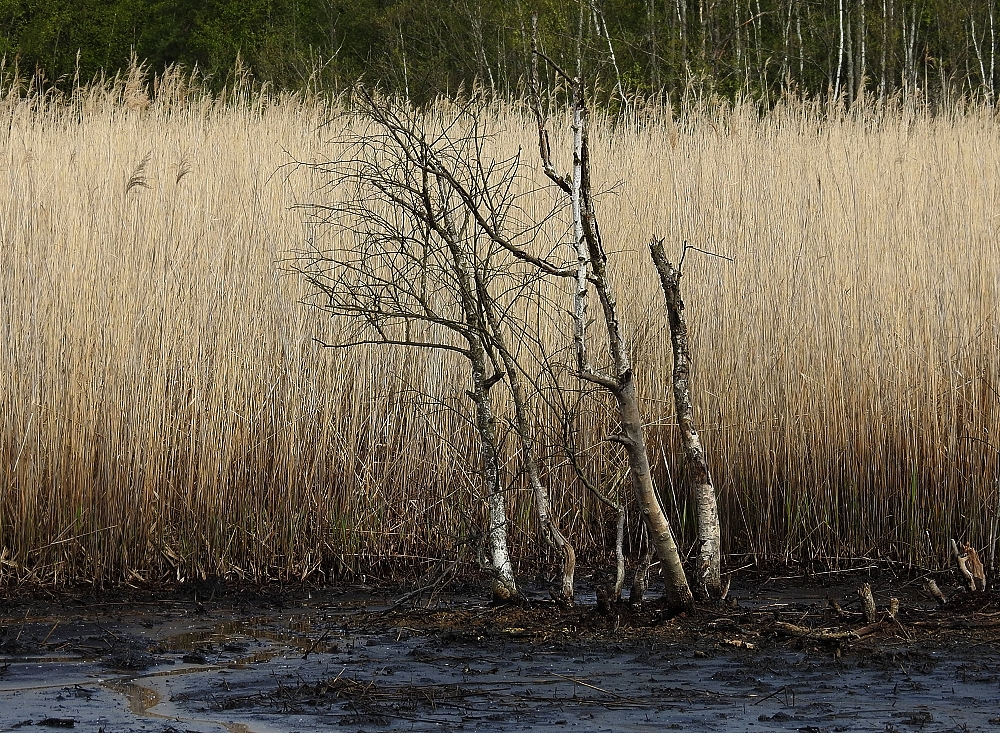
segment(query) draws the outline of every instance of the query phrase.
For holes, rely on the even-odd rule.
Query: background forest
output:
[[[157,73],[173,63],[200,70],[217,90],[226,84],[239,59],[259,79],[290,90],[316,85],[327,91],[340,91],[363,76],[421,102],[475,82],[503,93],[515,93],[524,74],[530,14],[539,13],[543,51],[566,64],[574,53],[577,5],[545,0],[213,0],[194,2],[190,0],[1,0],[0,5],[0,56],[45,83],[88,80],[127,67],[133,55]],[[598,0],[591,4],[585,30],[592,61],[601,64],[603,88],[625,93],[677,92],[692,86],[732,98],[743,93],[771,104],[786,89],[808,96],[835,94],[850,103],[862,92],[883,96],[914,91],[934,100],[970,94],[992,99],[997,86],[995,4],[992,0],[811,0]]]

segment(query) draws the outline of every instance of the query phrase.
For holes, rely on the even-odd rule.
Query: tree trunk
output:
[[[764,57],[761,23],[764,14],[761,7],[759,0],[756,0],[756,13],[751,12],[753,20],[755,39],[755,46],[757,66],[757,74],[760,81],[761,95],[767,107],[769,105],[770,86],[767,79],[767,64],[770,59]]]
[[[598,37],[603,37],[607,44],[609,56],[615,75],[616,85],[616,90],[625,109],[627,110],[628,104],[628,99],[622,84],[621,75],[618,65],[612,41],[608,30],[603,12],[596,4],[595,0],[591,0],[591,8],[595,27]]]
[[[616,526],[616,577],[612,595],[616,603],[620,601],[622,596],[622,590],[624,586],[625,570],[624,537],[626,515],[624,505],[619,505]]]
[[[681,272],[670,263],[665,255],[662,240],[653,240],[650,244],[651,255],[659,275],[664,294],[670,327],[674,366],[673,371],[673,390],[676,412],[685,454],[686,466],[695,494],[699,543],[695,592],[701,600],[722,600],[721,573],[721,533],[716,494],[705,455],[694,422],[690,391],[690,354],[688,332],[680,289]]]
[[[860,9],[858,41],[860,47],[859,51],[860,57],[859,72],[857,78],[857,85],[855,96],[863,98],[865,93],[867,82],[867,26],[865,0],[860,0]]]
[[[689,587],[673,532],[659,502],[653,482],[647,453],[641,416],[631,373],[623,379],[624,384],[615,394],[618,404],[621,423],[621,435],[618,439],[625,446],[628,458],[631,482],[651,541],[660,560],[664,576],[664,597],[668,608],[672,610],[693,610],[694,598]]]
[[[634,576],[632,586],[630,592],[629,602],[634,608],[643,605],[646,590],[648,586],[651,565],[654,555],[654,551],[651,545],[640,560]]]
[[[677,4],[678,10],[679,34],[679,38],[681,45],[681,56],[682,68],[685,74],[689,68],[688,59],[688,41],[687,18],[687,0],[678,0]]]
[[[733,36],[735,40],[735,51],[736,65],[740,72],[744,72],[744,66],[742,36],[742,25],[740,17],[741,3],[737,2],[732,4]],[[744,75],[744,84],[748,86],[749,80],[749,76],[748,71]]]
[[[591,186],[588,119],[582,82],[579,76],[576,81],[574,139],[575,174],[572,188],[577,191],[583,240],[576,243],[578,251],[585,248],[590,267],[590,279],[601,303],[608,340],[608,349],[616,376],[609,378],[595,373],[588,363],[585,354],[581,364],[581,376],[608,389],[616,399],[622,433],[614,439],[625,447],[629,464],[631,482],[649,535],[664,568],[665,582],[664,594],[668,609],[675,611],[693,610],[694,603],[673,533],[657,496],[652,477],[638,400],[635,392],[634,377],[621,329],[615,296],[607,272],[607,258],[599,233]]]
[[[791,42],[791,29],[794,6],[794,0],[789,0],[787,16],[784,27],[783,38],[783,50],[781,70],[781,83],[785,89],[790,89],[791,85],[790,83],[791,75],[790,64]]]
[[[498,375],[487,376],[487,356],[482,338],[483,327],[474,268],[468,251],[450,214],[445,212],[443,230],[451,256],[463,314],[468,330],[465,335],[472,369],[473,389],[467,393],[476,406],[475,425],[480,438],[483,467],[483,477],[486,489],[487,522],[484,551],[479,559],[493,575],[493,597],[495,602],[505,603],[521,599],[515,580],[507,544],[507,521],[504,492],[500,480],[499,462],[494,412],[489,392]],[[438,178],[438,186],[445,187],[443,179]],[[448,198],[444,192],[440,199],[447,202]]]
[[[918,90],[918,77],[916,55],[917,17],[917,8],[915,4],[911,9],[911,25],[907,34],[907,20],[904,8],[903,21],[905,52],[904,85],[904,97],[908,97]]]
[[[610,438],[622,444],[627,452],[631,482],[650,538],[665,569],[665,597],[668,611],[694,610],[694,599],[687,582],[679,552],[669,524],[657,497],[652,478],[632,370],[620,324],[615,297],[607,272],[607,258],[599,233],[591,185],[588,120],[582,66],[582,21],[583,5],[581,1],[576,74],[571,81],[573,113],[573,177],[568,181],[555,173],[549,156],[548,138],[537,98],[536,113],[539,123],[539,146],[545,173],[571,197],[573,221],[573,246],[576,259],[574,302],[574,353],[579,377],[611,391],[618,406],[621,434]],[[607,344],[615,376],[598,374],[588,362],[586,336],[588,287],[591,283],[599,297],[607,333]]]
[[[477,82],[484,84],[488,83],[491,90],[496,92],[496,84],[492,70],[486,55],[486,41],[484,31],[484,21],[482,8],[478,7],[474,10],[467,5],[467,10],[471,28],[473,33],[473,42],[476,48],[477,74]]]
[[[705,73],[708,67],[707,62],[707,46],[710,33],[710,25],[712,14],[712,0],[700,0],[698,5],[699,9],[699,25],[700,29],[699,50],[700,73]],[[715,72],[713,63],[711,73]]]
[[[854,35],[852,26],[850,8],[845,14],[845,40],[846,46],[844,51],[847,64],[846,74],[847,76],[847,89],[848,107],[853,106],[855,99],[856,88],[855,69],[855,60],[853,39]]]
[[[519,382],[512,381],[510,385],[515,407],[517,431],[521,440],[523,457],[534,499],[540,529],[547,544],[562,555],[562,564],[559,600],[572,604],[574,596],[575,552],[571,543],[561,532],[553,512],[548,492],[542,483],[534,450],[534,444],[527,422],[523,393]],[[512,363],[505,366],[510,379]]]
[[[841,76],[842,72],[845,46],[844,13],[844,0],[838,0],[839,38],[836,73],[834,83],[834,101],[839,102],[840,91],[841,87]]]
[[[804,65],[805,54],[804,47],[801,24],[801,11],[796,4],[796,29],[799,52],[799,77],[800,83],[804,86],[805,82]]]
[[[887,69],[888,31],[891,21],[891,16],[890,12],[891,8],[888,3],[888,0],[883,0],[883,13],[882,44],[880,52],[880,70],[879,93],[879,102],[884,103],[887,92]]]
[[[486,291],[485,284],[480,281],[478,285],[483,309],[491,331],[491,340],[503,363],[514,407],[515,419],[515,429],[521,442],[524,465],[532,491],[541,533],[546,543],[562,555],[562,576],[558,599],[572,605],[574,595],[575,552],[571,543],[561,532],[553,512],[548,492],[542,483],[535,453],[535,443],[531,429],[526,397],[517,364],[505,341],[489,295]]]
[[[976,31],[974,9],[970,9],[970,32],[977,61],[979,66],[982,82],[984,95],[988,102],[991,102],[987,77],[986,67]]]
[[[576,553],[566,536],[559,530],[559,525],[552,510],[552,504],[538,471],[538,461],[535,457],[534,446],[524,417],[519,415],[517,419],[517,432],[521,439],[521,447],[532,495],[535,500],[535,510],[538,514],[538,525],[547,544],[562,555],[562,576],[559,589],[559,600],[569,603],[573,603],[573,579],[576,572]],[[518,406],[518,402],[523,402],[523,396],[514,397],[515,412],[524,413],[524,405]],[[512,384],[511,392],[515,391]]]
[[[493,576],[492,592],[494,601],[504,603],[520,598],[513,571],[507,545],[507,521],[504,492],[500,482],[499,465],[494,416],[485,369],[486,363],[484,350],[478,337],[469,338],[473,378],[473,389],[469,394],[476,407],[476,427],[480,437],[484,481],[486,486],[487,522],[485,537],[485,551],[480,558]]]
[[[990,35],[990,65],[988,91],[988,95],[991,105],[995,98],[995,83],[996,79],[995,72],[995,53],[996,47],[994,23],[994,5],[992,1],[988,4]]]
[[[659,58],[656,17],[656,7],[655,0],[646,0],[647,32],[649,48],[650,68],[650,87],[654,95],[660,91]]]

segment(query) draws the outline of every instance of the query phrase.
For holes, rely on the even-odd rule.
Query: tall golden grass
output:
[[[0,572],[6,579],[106,583],[214,576],[296,579],[330,571],[395,566],[447,554],[476,530],[475,439],[463,417],[465,373],[437,354],[375,349],[325,350],[312,341],[334,328],[286,264],[312,232],[295,204],[319,200],[321,180],[288,162],[323,159],[338,125],[352,124],[321,101],[240,88],[214,98],[177,72],[149,84],[138,71],[61,96],[22,92],[8,82],[0,99],[0,467]],[[725,255],[735,262],[689,251],[684,283],[694,347],[696,413],[720,495],[726,551],[760,560],[840,561],[871,557],[928,567],[943,560],[948,536],[968,538],[992,560],[1000,506],[998,490],[1000,135],[989,110],[974,108],[934,116],[915,109],[860,110],[844,115],[789,101],[761,117],[753,106],[690,107],[677,116],[654,110],[626,121],[595,120],[592,136],[601,220],[636,358],[663,498],[689,547],[695,531],[680,469],[669,382],[670,352],[661,293],[645,247],[653,235]],[[604,556],[607,519],[562,465],[547,474],[563,525],[585,558]],[[600,440],[614,425],[596,412],[583,422],[579,441],[608,491],[621,490],[620,449]],[[537,558],[528,496],[510,460],[514,552],[524,561]],[[533,123],[515,106],[498,104],[491,110],[499,147],[534,150]]]

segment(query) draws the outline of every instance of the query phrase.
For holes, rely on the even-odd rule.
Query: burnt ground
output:
[[[240,589],[209,585],[64,596],[8,590],[0,602],[0,731],[63,728],[109,733],[126,731],[267,733],[271,731],[583,730],[634,731],[672,729],[703,731],[1000,731],[1000,594],[992,591],[971,595],[941,583],[950,601],[941,607],[921,591],[921,582],[885,575],[851,577],[834,573],[806,578],[746,577],[733,585],[738,604],[667,619],[652,602],[637,610],[623,604],[600,613],[590,593],[573,608],[563,608],[537,594],[528,607],[494,607],[477,597],[477,588],[458,589],[432,609],[391,606],[402,591],[365,588]],[[863,620],[856,587],[870,581],[881,615],[874,625]],[[888,617],[889,597],[901,600],[896,620]],[[827,599],[839,600],[839,613]]]

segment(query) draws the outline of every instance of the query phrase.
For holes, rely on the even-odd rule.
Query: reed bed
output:
[[[423,566],[474,539],[478,509],[474,435],[467,425],[463,366],[437,354],[385,349],[327,350],[315,343],[337,329],[321,311],[303,304],[309,295],[289,264],[312,231],[296,204],[318,200],[321,181],[289,162],[323,159],[338,128],[353,122],[322,101],[239,88],[214,98],[176,72],[151,84],[135,73],[58,97],[4,88],[0,104],[0,467],[0,576],[7,580],[102,584],[216,576],[285,580]],[[657,109],[628,120],[596,120],[592,134],[602,227],[612,258],[651,427],[650,442],[662,495],[687,547],[695,540],[671,406],[669,342],[662,298],[645,246],[653,235],[725,255],[734,261],[688,252],[684,283],[694,347],[695,409],[720,495],[726,553],[754,559],[840,563],[867,557],[929,568],[944,562],[947,537],[967,538],[992,560],[997,539],[1000,346],[997,325],[1000,260],[1000,133],[989,110],[975,108],[934,115],[906,108],[835,114],[792,101],[762,116],[751,106],[691,107],[678,116]],[[605,558],[610,520],[555,458],[547,474],[563,525],[585,559]],[[625,497],[619,449],[601,440],[612,426],[608,412],[595,402],[579,423],[588,463],[607,490]],[[529,499],[512,449],[509,465],[513,550],[523,564],[539,560]],[[499,148],[534,150],[533,122],[516,105],[495,104],[489,112]],[[543,336],[554,352],[567,334],[554,324]]]

